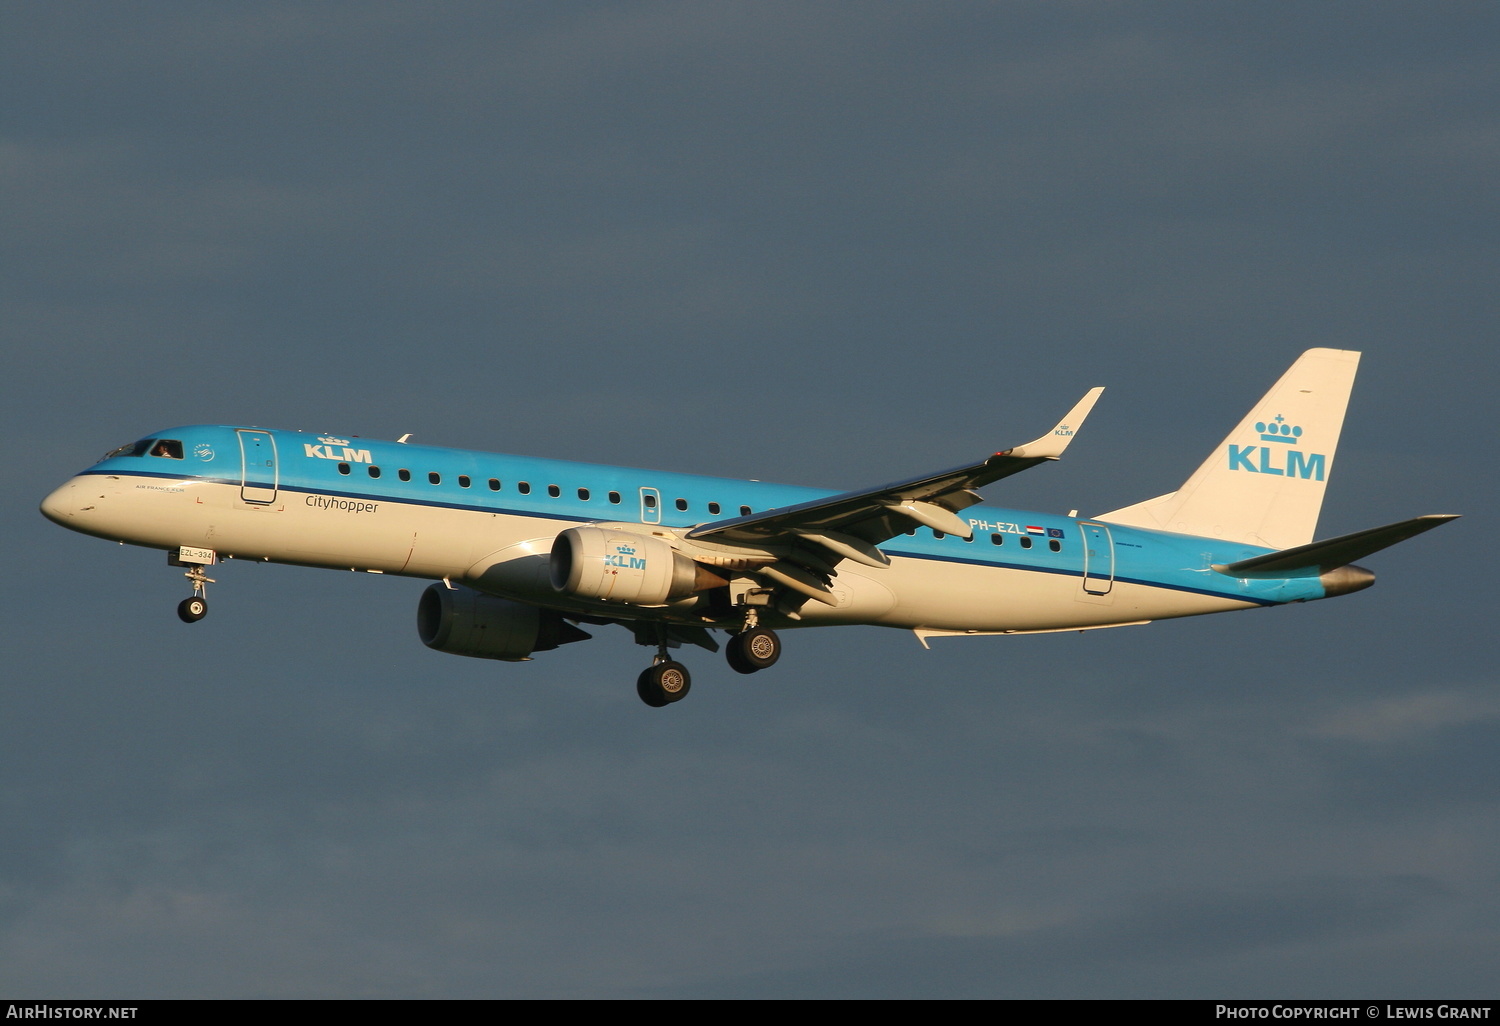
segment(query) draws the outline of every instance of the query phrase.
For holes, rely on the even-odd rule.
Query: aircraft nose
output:
[[[40,512],[50,520],[63,526],[72,526],[77,516],[87,511],[83,508],[89,504],[81,501],[80,483],[75,479],[71,479],[47,495],[40,505]]]

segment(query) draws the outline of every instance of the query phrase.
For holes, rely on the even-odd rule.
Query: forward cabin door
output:
[[[245,429],[236,429],[242,460],[242,478],[241,497],[244,502],[259,504],[270,504],[276,501],[279,480],[278,475],[276,447],[273,436],[267,431]]]

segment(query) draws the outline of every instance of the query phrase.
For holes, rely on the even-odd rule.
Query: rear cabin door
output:
[[[1084,567],[1082,585],[1084,591],[1093,595],[1103,595],[1111,592],[1114,576],[1114,555],[1111,532],[1104,524],[1084,524],[1079,525],[1083,534],[1084,550]]]

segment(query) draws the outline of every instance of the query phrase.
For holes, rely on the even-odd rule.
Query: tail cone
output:
[[[1319,575],[1319,579],[1325,590],[1325,597],[1333,597],[1359,591],[1369,587],[1375,582],[1376,576],[1373,572],[1359,566],[1351,564],[1328,570]]]

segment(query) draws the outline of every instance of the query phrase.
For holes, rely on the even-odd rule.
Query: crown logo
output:
[[[1276,442],[1293,445],[1297,445],[1303,433],[1302,427],[1292,425],[1286,422],[1284,416],[1278,414],[1272,421],[1255,423],[1255,428],[1263,441]]]
[[[621,555],[634,555],[637,551],[635,547],[628,545],[617,545],[616,552]]]
[[[345,446],[349,444],[349,440],[331,436],[318,436],[319,443]]]

